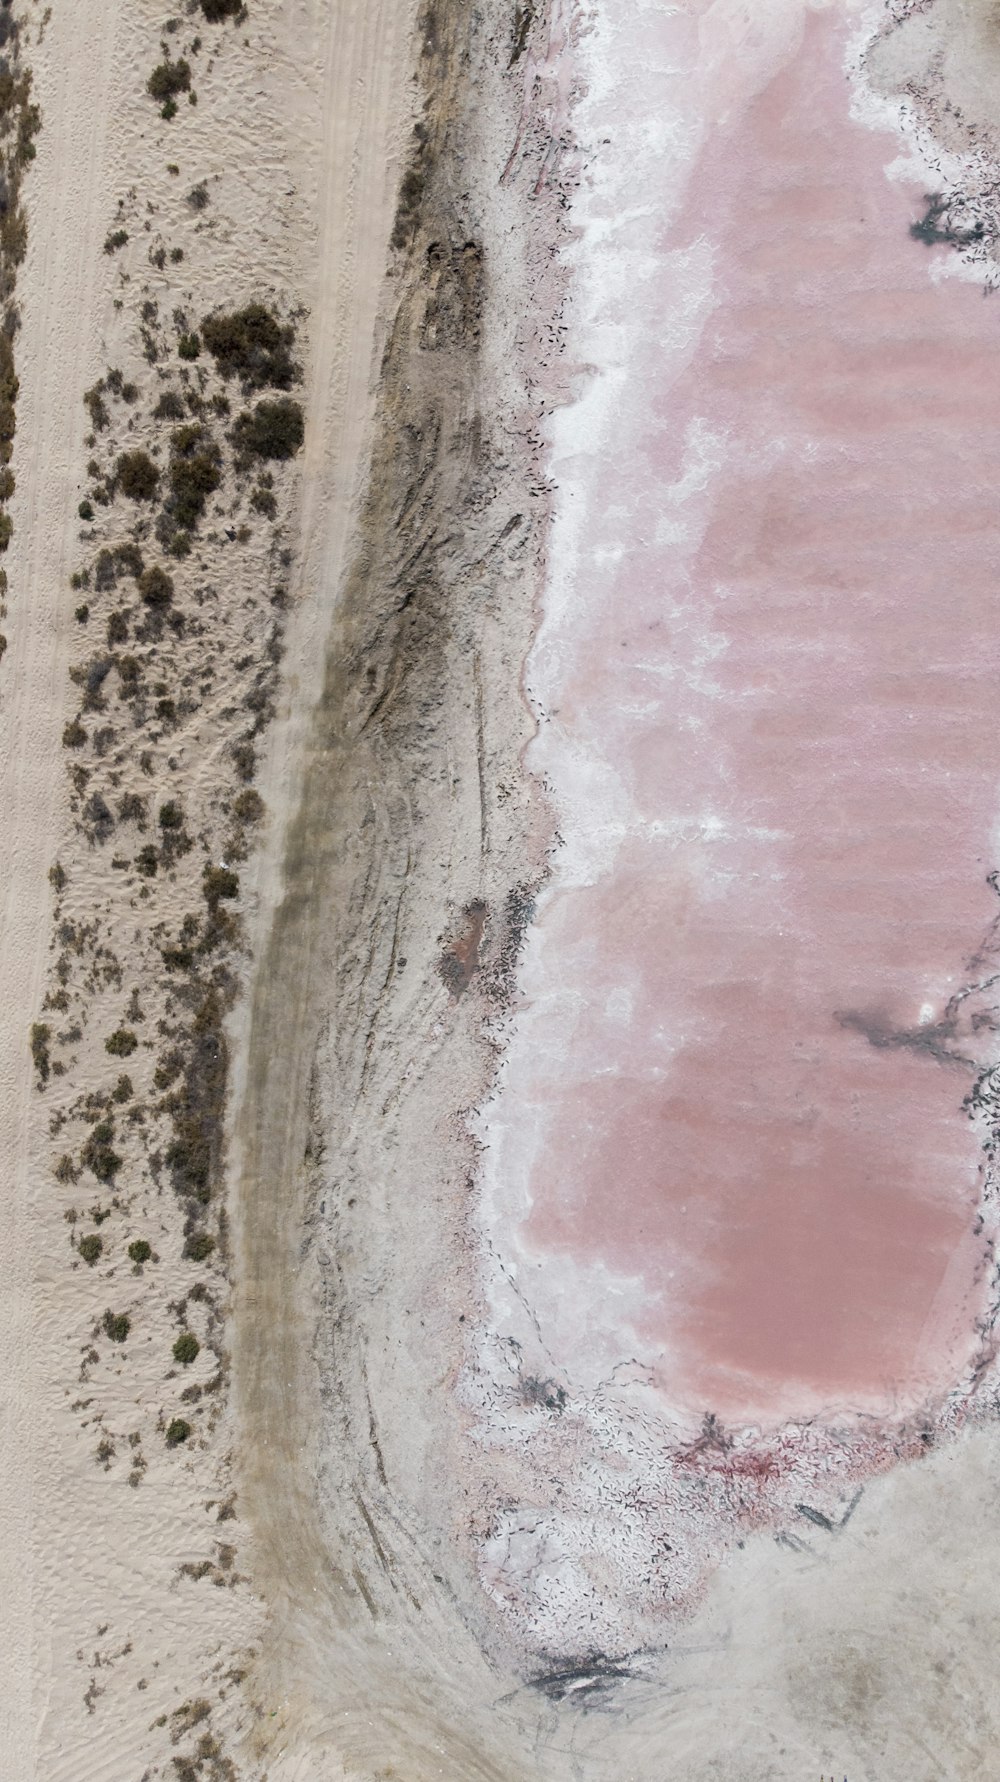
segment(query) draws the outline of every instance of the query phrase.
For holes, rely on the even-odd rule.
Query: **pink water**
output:
[[[946,1385],[972,1348],[984,1243],[974,1232],[982,1135],[961,1109],[980,1058],[996,1056],[991,993],[970,998],[947,1017],[949,997],[997,968],[979,951],[999,906],[990,888],[1000,762],[1000,306],[974,285],[930,276],[937,255],[907,235],[923,194],[885,178],[899,143],[851,123],[836,25],[814,16],[801,50],[728,135],[717,134],[696,171],[688,210],[656,248],[664,256],[707,235],[716,252],[715,305],[688,368],[646,383],[644,413],[626,415],[602,471],[577,604],[560,639],[559,726],[584,749],[596,738],[627,790],[629,834],[608,873],[583,890],[557,890],[542,915],[545,978],[580,998],[569,1052],[538,1051],[526,1095],[543,1136],[530,1173],[534,1207],[522,1234],[536,1259],[562,1250],[639,1279],[647,1297],[631,1322],[662,1355],[674,1395],[731,1417],[828,1401],[902,1402]],[[670,529],[693,422],[712,441],[700,544],[687,558]],[[609,570],[597,507],[627,524],[627,551]]]

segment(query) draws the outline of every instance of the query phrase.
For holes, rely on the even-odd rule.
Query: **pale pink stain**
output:
[[[717,300],[692,363],[673,387],[648,388],[649,422],[628,454],[610,458],[601,499],[636,516],[626,556],[610,570],[595,559],[589,598],[566,630],[558,722],[577,736],[599,735],[645,822],[663,830],[626,840],[609,878],[550,900],[543,915],[545,968],[552,982],[586,991],[567,1058],[538,1057],[527,1096],[542,1116],[544,1140],[530,1178],[534,1206],[522,1234],[536,1259],[561,1248],[640,1279],[650,1296],[637,1328],[670,1357],[665,1385],[681,1402],[736,1418],[823,1401],[906,1403],[945,1387],[971,1353],[984,1273],[975,1223],[983,1135],[962,1110],[976,1070],[935,1054],[994,1057],[990,994],[963,1004],[954,1033],[936,1031],[950,996],[992,969],[977,953],[999,907],[989,885],[1000,770],[1000,306],[973,284],[931,280],[934,255],[907,234],[923,195],[884,176],[900,145],[850,122],[837,27],[814,17],[796,59],[701,160],[686,213],[661,246],[674,251],[704,235],[717,247]],[[710,478],[708,527],[693,562],[656,537],[693,420],[726,442]],[[621,986],[631,997],[627,1020],[606,1014]]]

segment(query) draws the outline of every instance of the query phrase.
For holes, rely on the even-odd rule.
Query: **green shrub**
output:
[[[200,1344],[193,1332],[185,1331],[175,1341],[172,1352],[175,1361],[180,1365],[188,1366],[193,1363],[200,1351]]]
[[[165,830],[179,830],[183,824],[183,812],[178,802],[170,799],[161,806],[158,817],[159,826]]]
[[[123,494],[135,501],[151,500],[155,497],[159,483],[159,471],[147,453],[139,448],[119,456],[116,465],[116,480]]]
[[[74,616],[77,622],[83,624],[88,622],[90,614],[90,609],[88,603],[83,603],[75,609]]]
[[[132,1098],[134,1092],[134,1088],[131,1077],[126,1073],[121,1073],[112,1092],[112,1100],[119,1104],[123,1104]]]
[[[210,906],[217,905],[221,899],[235,899],[239,893],[239,876],[229,868],[206,865],[203,875],[203,893]]]
[[[301,447],[304,439],[304,420],[301,405],[288,397],[272,401],[261,401],[253,411],[245,410],[237,419],[231,432],[235,449],[244,456],[270,460],[284,460],[292,458]]]
[[[301,376],[300,368],[293,361],[290,350],[294,340],[294,328],[281,324],[263,304],[251,303],[242,310],[204,318],[202,322],[202,337],[223,378],[238,376],[247,392],[268,387],[288,390]]]
[[[250,505],[253,510],[272,520],[277,516],[277,501],[272,491],[264,487],[257,487],[252,492],[250,498]]]
[[[175,98],[176,94],[190,90],[191,72],[189,63],[183,57],[173,62],[168,58],[155,67],[147,81],[147,92],[157,102],[163,104]]]
[[[151,607],[160,608],[167,606],[172,601],[174,586],[172,579],[163,568],[157,565],[146,569],[138,579],[138,590],[145,603]]]
[[[194,361],[200,356],[200,340],[197,332],[181,334],[178,345],[179,356],[186,361]]]
[[[109,1055],[121,1057],[129,1057],[135,1050],[138,1043],[135,1033],[125,1028],[121,1027],[105,1040],[105,1050]]]
[[[94,515],[94,510],[92,504],[87,498],[80,502],[78,509],[78,514],[81,519],[87,522],[93,521]]]
[[[136,1239],[128,1245],[128,1254],[133,1263],[140,1265],[148,1261],[152,1254],[151,1246],[145,1239]]]
[[[118,1343],[124,1343],[128,1336],[131,1328],[131,1321],[127,1314],[113,1314],[110,1309],[105,1311],[103,1322],[104,1331],[111,1341]]]
[[[81,1257],[90,1267],[96,1263],[103,1251],[103,1241],[99,1234],[87,1234],[79,1240],[78,1250]]]
[[[231,18],[237,20],[246,15],[244,0],[200,0],[201,9],[207,21],[211,23],[221,22]]]
[[[189,1235],[185,1242],[183,1255],[188,1259],[199,1263],[208,1259],[215,1247],[215,1241],[211,1234],[203,1230],[196,1230]]]
[[[161,394],[153,411],[153,418],[157,420],[183,420],[186,412],[184,403],[178,392],[172,389],[166,389]]]
[[[168,506],[170,516],[178,528],[189,530],[194,528],[203,515],[208,497],[221,485],[221,452],[216,442],[201,424],[192,423],[174,431],[171,442],[171,457],[169,474],[171,494]]]
[[[34,1023],[31,1028],[30,1045],[31,1054],[40,1084],[44,1084],[50,1076],[51,1064],[49,1046],[51,1035],[51,1027],[46,1023]]]
[[[101,1121],[91,1131],[81,1150],[82,1163],[104,1184],[111,1184],[122,1166],[123,1160],[113,1149],[114,1127],[111,1121]]]
[[[104,251],[107,255],[111,255],[125,245],[129,239],[127,230],[120,228],[108,234],[104,243]]]
[[[260,821],[264,813],[264,802],[260,795],[251,787],[238,794],[233,805],[233,813],[239,822],[246,824],[255,824]]]
[[[191,1426],[187,1421],[181,1418],[171,1420],[166,1432],[166,1442],[169,1447],[174,1447],[187,1441],[191,1433]]]

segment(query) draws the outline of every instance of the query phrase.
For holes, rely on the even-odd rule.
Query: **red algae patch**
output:
[[[1000,310],[909,232],[925,208],[922,189],[886,178],[899,141],[852,122],[837,24],[811,17],[797,53],[701,152],[686,206],[667,228],[669,162],[660,198],[643,180],[645,251],[660,272],[619,296],[618,328],[633,331],[599,450],[571,450],[573,410],[560,419],[556,470],[575,478],[574,570],[546,613],[529,681],[546,718],[532,757],[565,815],[569,865],[557,858],[522,974],[523,999],[497,1106],[486,1123],[494,1195],[517,1211],[520,1269],[546,1332],[577,1331],[579,1349],[555,1349],[569,1373],[587,1349],[586,1324],[606,1326],[602,1357],[640,1355],[677,1409],[750,1424],[847,1406],[897,1414],[948,1390],[971,1360],[986,1289],[987,1241],[979,1219],[984,1134],[964,1104],[996,1052],[994,889],[1000,758],[996,719],[1000,585]],[[573,1278],[604,1298],[571,1320],[544,1308]],[[701,267],[711,279],[679,329],[668,287]]]

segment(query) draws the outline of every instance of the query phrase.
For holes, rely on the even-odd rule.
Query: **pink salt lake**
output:
[[[533,1271],[562,1255],[639,1283],[628,1318],[676,1403],[737,1419],[853,1403],[899,1409],[949,1386],[971,1354],[984,1290],[984,1237],[975,1235],[983,1134],[962,1109],[982,1059],[995,1057],[990,994],[970,997],[948,1018],[949,999],[997,970],[983,944],[999,906],[992,890],[1000,767],[1000,298],[933,268],[950,250],[924,247],[908,230],[923,211],[922,190],[885,177],[900,141],[852,123],[836,24],[813,17],[800,50],[728,131],[718,130],[697,164],[686,211],[649,249],[666,257],[707,237],[714,251],[713,304],[690,362],[645,383],[646,412],[621,417],[583,531],[575,602],[546,649],[560,665],[548,711],[578,756],[595,743],[623,787],[625,832],[611,866],[588,885],[561,888],[559,858],[540,915],[538,966],[526,976],[527,1007],[554,991],[574,997],[571,1043],[539,1047],[509,1089],[536,1135],[520,1242]],[[690,478],[690,441],[702,439],[701,530],[693,552],[677,549],[671,495]]]

